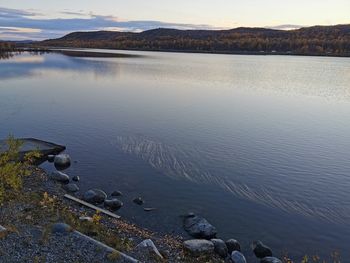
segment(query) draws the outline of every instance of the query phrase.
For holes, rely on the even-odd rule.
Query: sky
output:
[[[70,32],[77,31],[109,30],[130,31],[137,32],[161,27],[187,29],[226,29],[244,26],[249,27],[265,27],[281,29],[288,29],[306,26],[319,25],[350,24],[350,0],[175,0],[83,0],[0,0],[0,39],[7,40],[36,40],[60,37]]]

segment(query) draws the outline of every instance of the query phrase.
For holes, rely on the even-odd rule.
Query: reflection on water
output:
[[[8,59],[12,58],[15,54],[14,52],[0,52],[0,60]]]
[[[26,55],[28,56],[22,55],[24,56],[15,56],[10,60],[5,62],[8,64],[16,63],[32,65],[30,64],[40,64],[44,62],[45,60],[45,58],[41,55]]]
[[[0,61],[0,65],[3,64],[2,70],[0,72],[0,78],[12,78],[33,77],[38,76],[41,70],[52,70],[53,72],[58,70],[65,71],[75,71],[79,72],[83,71],[90,72],[97,75],[103,75],[118,74],[118,68],[115,63],[101,62],[101,61],[88,58],[79,58],[64,56],[53,53],[48,53],[44,56],[36,53],[25,53],[21,55],[17,54],[18,55],[13,54],[5,60]]]

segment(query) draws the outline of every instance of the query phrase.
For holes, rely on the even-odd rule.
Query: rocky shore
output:
[[[45,160],[53,163],[57,170],[49,174],[43,170],[34,166],[30,168],[30,175],[23,177],[23,188],[21,192],[9,197],[0,211],[0,262],[218,262],[247,263],[246,257],[242,254],[240,242],[232,238],[226,241],[217,238],[218,234],[216,228],[203,217],[190,213],[183,216],[183,228],[193,239],[186,240],[182,237],[159,234],[139,227],[121,218],[115,214],[124,204],[118,198],[124,194],[117,190],[112,193],[106,193],[100,189],[92,189],[80,194],[79,184],[80,178],[76,176],[72,178],[63,171],[71,165],[71,157],[67,154],[45,155]],[[271,249],[260,241],[256,241],[251,245],[256,258],[255,262],[268,263],[282,263],[280,259],[274,257]],[[137,205],[143,206],[144,201],[141,197],[137,197],[132,200]],[[154,211],[154,208],[143,207],[146,212]]]
[[[0,210],[0,224],[5,230],[0,232],[0,262],[130,262],[134,259],[138,262],[224,262],[215,254],[204,254],[198,257],[190,255],[183,249],[183,238],[159,234],[139,227],[123,219],[116,219],[95,211],[64,198],[67,193],[67,181],[54,180],[51,175],[37,167],[31,167],[31,175],[23,177],[23,188],[20,194],[9,197]],[[120,256],[125,254],[127,258]],[[115,208],[114,203],[111,208]]]

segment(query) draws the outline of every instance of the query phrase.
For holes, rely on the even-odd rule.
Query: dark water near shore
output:
[[[237,238],[248,251],[250,241],[261,239],[280,254],[284,251],[295,257],[310,254],[330,255],[333,250],[340,249],[344,259],[349,258],[350,227],[350,58],[336,58],[273,56],[249,56],[136,52],[144,57],[126,58],[77,58],[56,54],[34,55],[25,54],[0,62],[0,137],[5,137],[10,133],[18,137],[34,137],[66,145],[73,159],[77,161],[66,173],[81,176],[81,190],[97,187],[109,192],[116,190],[124,191],[124,207],[117,213],[141,225],[157,231],[182,233],[180,215],[192,211],[204,216],[218,228],[220,238]],[[146,200],[146,207],[157,207],[157,211],[148,214],[129,200],[140,195]],[[51,165],[45,164],[45,169],[52,169]]]

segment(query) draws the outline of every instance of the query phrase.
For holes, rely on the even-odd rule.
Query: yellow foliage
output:
[[[101,220],[102,217],[101,216],[99,211],[95,211],[97,212],[93,215],[92,219],[95,224],[99,224]]]
[[[28,164],[33,164],[35,161],[36,160],[42,157],[41,152],[40,154],[39,150],[34,150],[36,151],[33,151],[26,153],[24,157],[24,161]]]
[[[32,152],[27,154],[24,162],[20,161],[19,151],[22,144],[20,140],[16,139],[11,135],[7,140],[7,150],[0,154],[0,205],[2,205],[4,201],[7,191],[18,192],[22,187],[22,176],[29,174],[28,166],[34,158],[37,158],[39,152]]]

